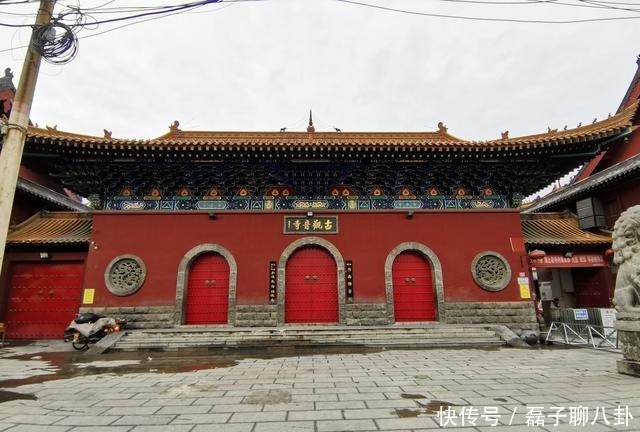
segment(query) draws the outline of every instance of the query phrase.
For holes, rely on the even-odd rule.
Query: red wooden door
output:
[[[573,277],[575,308],[608,308],[611,304],[609,289],[604,279],[606,277],[605,272],[610,271],[608,267],[598,267],[594,268],[571,268],[572,279]]]
[[[289,258],[286,268],[285,317],[286,323],[335,323],[339,321],[339,314],[337,280],[337,267],[333,258],[325,249],[317,247],[307,247],[298,250]]]
[[[392,268],[394,308],[396,321],[435,321],[436,313],[435,299],[431,268],[426,259],[421,254],[409,251],[399,254],[394,261]]]
[[[47,263],[38,262],[36,263],[16,263],[12,265],[7,312],[5,318],[7,338],[14,339],[55,339],[62,338],[64,331],[76,316],[80,307],[84,266],[83,262]]]
[[[223,256],[214,253],[202,254],[195,259],[190,268],[186,303],[185,324],[228,324],[229,273],[229,265]]]

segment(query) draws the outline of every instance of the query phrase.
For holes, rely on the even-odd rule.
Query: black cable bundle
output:
[[[76,34],[70,27],[63,23],[58,21],[54,21],[48,24],[34,28],[31,42],[31,46],[48,62],[54,64],[65,64],[71,61],[76,56],[78,48],[78,43]]]

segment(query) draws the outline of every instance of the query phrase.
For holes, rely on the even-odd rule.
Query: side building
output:
[[[51,176],[47,169],[33,170],[22,164],[19,171],[14,201],[10,218],[10,231],[0,275],[0,285],[2,289],[0,299],[0,322],[5,324],[7,338],[20,339],[59,338],[63,330],[74,317],[80,307],[86,257],[91,229],[90,207],[81,203],[78,197],[66,190],[57,178]],[[16,89],[13,83],[11,70],[6,68],[4,77],[0,77],[0,122],[6,122],[10,113]]]
[[[632,206],[640,204],[640,115],[636,112],[631,118],[632,124],[627,135],[615,146],[611,146],[595,156],[579,171],[571,183],[534,202],[523,210],[523,224],[528,220],[543,218],[546,213],[573,214],[577,228],[584,231],[587,237],[597,238],[604,235],[610,237],[615,222],[623,211]],[[553,284],[555,296],[558,300],[561,308],[586,307],[611,307],[616,269],[611,263],[612,254],[611,245],[591,243],[591,249],[585,252],[587,258],[594,260],[597,254],[606,261],[588,264],[577,260],[586,246],[570,244],[554,246],[533,244],[528,249],[574,256],[574,258],[555,259],[555,263],[549,258],[534,260],[533,267],[553,268],[553,274],[543,272],[541,280]],[[638,68],[617,112],[621,113],[637,105],[640,98],[640,55],[637,60]],[[557,296],[568,291],[560,289],[564,285],[570,290],[576,289],[576,296]],[[585,265],[592,266],[591,270],[584,270]]]

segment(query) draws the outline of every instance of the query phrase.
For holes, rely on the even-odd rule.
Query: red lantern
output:
[[[610,248],[608,248],[604,253],[605,258],[609,259],[613,257],[614,255],[614,250]]]
[[[544,258],[546,255],[546,253],[544,251],[537,249],[529,252],[528,255],[530,259],[535,260]]]

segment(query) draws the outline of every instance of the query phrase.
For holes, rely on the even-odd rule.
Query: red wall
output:
[[[229,250],[237,262],[237,304],[266,304],[268,300],[269,261],[278,261],[285,247],[304,236],[283,234],[284,212],[244,213],[216,213],[217,219],[210,219],[206,213],[156,213],[94,212],[93,246],[89,249],[84,287],[97,289],[94,306],[174,305],[178,266],[184,255],[193,248],[204,243],[215,243]],[[336,246],[345,260],[353,260],[355,303],[385,302],[385,286],[384,263],[390,251],[402,242],[419,242],[429,248],[438,256],[443,268],[445,301],[519,301],[520,297],[516,280],[519,273],[528,271],[521,265],[523,252],[513,252],[511,238],[522,247],[522,236],[519,213],[513,210],[493,211],[417,211],[409,220],[406,211],[341,213],[336,212],[316,213],[338,216],[339,234],[319,236]],[[110,261],[121,254],[135,254],[145,262],[148,275],[139,292],[127,297],[116,297],[105,289],[104,272]],[[500,253],[508,260],[512,271],[512,281],[506,289],[495,293],[487,292],[476,285],[471,276],[471,262],[478,253],[489,250]]]

